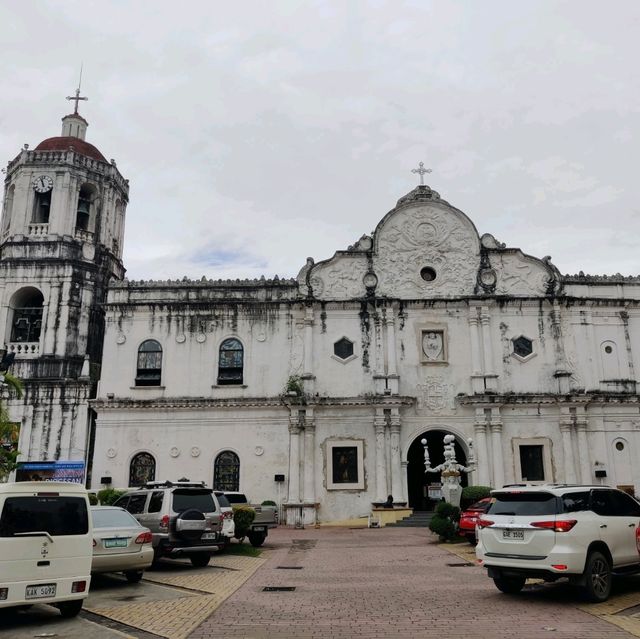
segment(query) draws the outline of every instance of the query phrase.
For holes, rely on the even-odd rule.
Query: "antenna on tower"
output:
[[[75,96],[67,96],[66,99],[71,101],[75,101],[74,114],[78,114],[78,105],[79,101],[87,101],[89,97],[80,97],[80,90],[82,78],[83,67],[83,63],[81,63],[81,66],[79,79],[78,88],[76,89]]]

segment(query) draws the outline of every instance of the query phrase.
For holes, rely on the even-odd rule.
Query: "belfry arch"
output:
[[[438,500],[433,491],[429,497],[429,487],[440,482],[440,477],[438,473],[425,473],[424,458],[424,447],[420,440],[426,439],[431,463],[434,467],[444,462],[444,445],[443,440],[446,435],[450,434],[455,436],[454,443],[457,461],[466,466],[468,458],[468,446],[462,437],[457,433],[441,427],[431,429],[426,429],[413,438],[406,452],[407,468],[407,492],[408,506],[417,511],[428,511],[433,510]],[[467,474],[463,473],[461,479],[463,488],[469,483]]]

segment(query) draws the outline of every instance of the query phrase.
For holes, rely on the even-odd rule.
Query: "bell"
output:
[[[88,200],[83,199],[79,199],[78,204],[77,213],[82,214],[89,215],[89,211],[90,203]]]

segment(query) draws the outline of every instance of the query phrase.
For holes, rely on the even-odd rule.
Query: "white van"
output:
[[[19,482],[0,484],[0,608],[26,606],[36,603],[45,603],[58,607],[63,617],[77,616],[89,591],[93,539],[87,491],[82,485],[65,482]]]

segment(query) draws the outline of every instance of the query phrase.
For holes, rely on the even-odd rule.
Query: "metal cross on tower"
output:
[[[419,162],[419,168],[415,169],[412,169],[412,173],[421,175],[420,176],[420,184],[424,186],[424,175],[428,173],[431,173],[433,171],[430,169],[426,169],[424,168],[424,164],[423,162]]]
[[[82,75],[82,65],[81,68],[79,82],[77,90],[76,88],[75,96],[67,96],[66,99],[70,101],[75,101],[74,114],[78,114],[78,105],[79,101],[87,101],[89,97],[80,97],[80,90]]]

